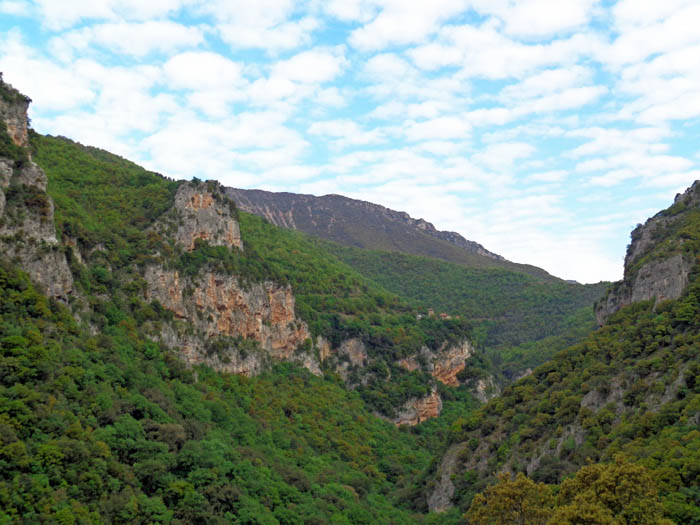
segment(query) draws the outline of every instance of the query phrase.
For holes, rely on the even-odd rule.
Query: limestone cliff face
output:
[[[207,183],[189,183],[181,185],[176,194],[173,210],[178,213],[177,228],[173,236],[176,242],[189,251],[193,250],[195,246],[195,241],[199,239],[207,241],[211,246],[225,246],[243,249],[240,233],[240,229],[229,200],[224,197],[217,183],[209,182]]]
[[[424,346],[418,354],[399,360],[398,365],[410,371],[419,369],[423,367],[427,371],[436,379],[449,386],[459,386],[459,381],[456,376],[466,367],[466,360],[470,358],[474,353],[474,349],[469,342],[466,340],[458,344],[450,346],[443,344],[438,350],[434,352]]]
[[[608,294],[596,306],[596,316],[599,324],[604,325],[608,317],[623,307],[635,302],[653,299],[659,301],[678,298],[688,284],[690,272],[695,263],[695,257],[683,250],[683,239],[674,240],[669,238],[673,231],[681,225],[689,213],[697,213],[700,208],[700,182],[696,181],[685,193],[677,196],[674,205],[668,210],[663,211],[651,218],[643,225],[639,225],[631,234],[632,239],[626,254],[624,279],[613,286]]]
[[[54,203],[46,192],[47,180],[45,173],[31,160],[28,149],[26,149],[26,158],[21,161],[0,156],[0,256],[16,261],[45,292],[48,296],[66,302],[73,291],[73,279],[64,253],[57,239],[54,224]],[[3,82],[0,76],[0,88],[5,96],[0,97],[0,125],[16,145],[24,149],[28,147],[27,128],[27,108],[30,100]]]
[[[13,142],[19,146],[25,148],[29,147],[28,132],[28,126],[27,111],[31,100],[4,82],[0,72],[0,88],[5,96],[0,96],[0,121],[4,122],[8,133]]]
[[[400,409],[396,418],[392,420],[397,426],[402,425],[414,426],[429,419],[440,415],[442,408],[442,401],[435,387],[430,394],[423,398],[410,400]]]
[[[271,282],[259,283],[244,288],[235,276],[203,271],[195,277],[184,277],[174,270],[166,270],[158,266],[150,266],[145,273],[148,300],[157,300],[178,319],[186,322],[196,333],[198,337],[183,339],[182,344],[176,344],[187,362],[193,364],[201,362],[213,363],[217,361],[207,351],[207,343],[222,337],[240,338],[257,342],[261,352],[260,359],[241,358],[239,348],[233,343],[219,352],[217,368],[250,375],[259,372],[265,357],[280,360],[293,360],[295,352],[311,335],[306,324],[295,317],[295,303],[291,288],[277,285]],[[317,362],[306,366],[314,372],[318,371]]]
[[[173,314],[175,321],[163,327],[159,337],[168,344],[179,349],[184,360],[190,364],[206,363],[220,370],[253,375],[263,370],[266,364],[274,360],[297,361],[317,375],[321,373],[318,360],[311,352],[310,333],[306,323],[296,318],[294,298],[291,287],[278,285],[269,281],[243,285],[238,276],[205,267],[193,276],[182,275],[176,270],[152,264],[144,272],[147,300],[158,302]],[[212,245],[238,249],[243,248],[235,207],[225,196],[217,182],[186,182],[178,188],[173,206],[152,228],[161,235],[172,240],[183,250],[190,251],[195,248],[195,242],[200,239]],[[305,351],[298,351],[303,344]]]

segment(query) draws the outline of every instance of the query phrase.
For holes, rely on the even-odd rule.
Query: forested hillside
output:
[[[110,154],[63,139],[31,134],[32,159],[47,171],[49,196],[43,172],[30,160],[28,146],[18,145],[19,156],[2,164],[2,211],[3,243],[20,255],[2,260],[0,277],[0,519],[5,522],[107,523],[362,523],[423,521],[402,494],[416,492],[413,481],[442,445],[450,422],[477,404],[464,387],[437,386],[428,372],[396,366],[395,359],[419,348],[438,349],[469,335],[468,321],[416,320],[415,307],[368,281],[318,247],[305,235],[276,228],[255,217],[241,214],[223,197],[209,208],[221,207],[240,223],[244,249],[228,248],[199,240],[191,250],[184,249],[157,225],[176,205],[183,188],[201,192],[192,196],[216,199],[218,185],[198,182],[179,184]],[[298,289],[297,310],[315,340],[304,341],[293,355],[314,355],[318,338],[328,338],[327,351],[336,351],[335,342],[351,336],[366,345],[367,361],[351,371],[368,368],[353,391],[334,367],[312,373],[298,364],[272,360],[252,376],[219,372],[206,365],[187,365],[181,348],[169,346],[159,334],[173,322],[188,329],[175,312],[147,296],[146,270],[156,264],[185,278],[205,272],[235,273],[243,291],[262,286]],[[412,433],[376,416],[379,412],[392,413],[405,399],[438,389],[444,398],[445,416]],[[217,337],[206,342],[207,352],[261,354],[265,352],[256,339]],[[70,274],[55,292],[45,265],[31,266],[36,286],[22,270],[23,258],[57,258]]]
[[[472,325],[468,319],[426,319],[416,322],[416,309],[412,304],[383,289],[328,253],[318,241],[301,233],[278,228],[257,217],[235,210],[245,245],[244,250],[231,250],[202,243],[193,250],[179,253],[147,227],[170,205],[177,184],[106,152],[82,146],[66,139],[33,135],[32,140],[36,160],[46,171],[49,178],[49,193],[56,201],[56,227],[73,246],[85,264],[74,263],[77,284],[81,286],[94,323],[103,327],[111,314],[116,317],[129,310],[143,323],[158,313],[158,305],[143,303],[141,267],[156,260],[175,268],[183,275],[195,275],[207,267],[236,275],[243,281],[256,282],[270,280],[283,285],[290,284],[295,295],[297,314],[307,323],[313,337],[323,336],[333,347],[350,338],[362,339],[374,364],[358,387],[364,398],[372,407],[388,415],[409,399],[428,395],[433,383],[429,375],[419,370],[409,371],[396,365],[396,361],[418,351],[424,345],[436,349],[444,343],[455,343],[471,334]],[[384,380],[390,372],[392,381]],[[224,340],[223,345],[237,343]]]
[[[637,477],[620,483],[642,483],[646,496],[636,501],[633,493],[625,503],[603,495],[576,497],[573,483],[563,482],[558,499],[550,487],[521,484],[519,491],[542,496],[531,501],[548,517],[539,523],[580,523],[576,517],[588,513],[600,516],[591,523],[661,523],[661,513],[676,523],[700,523],[700,308],[700,274],[696,263],[688,276],[688,284],[678,299],[664,300],[672,292],[661,288],[667,277],[657,273],[650,289],[656,294],[647,301],[634,302],[611,315],[606,325],[503,391],[502,396],[483,406],[478,413],[455,424],[452,451],[457,460],[450,464],[443,463],[437,478],[461,510],[468,510],[473,498],[496,472],[526,473],[533,481],[556,485],[591,462],[628,464]],[[682,243],[682,252],[697,262],[698,252],[695,244],[682,239],[695,239],[698,234],[697,184],[660,217],[676,216],[676,224],[656,239],[663,249],[652,264],[678,253],[677,248]],[[475,501],[470,514],[475,523],[492,523],[483,505],[499,491],[515,490],[506,477],[496,489]],[[636,230],[628,254],[635,253],[644,233],[657,227],[653,220]],[[589,473],[592,478],[623,476],[620,470],[582,471],[580,483]],[[630,286],[637,272],[627,267],[626,280],[614,289]],[[639,517],[613,521],[617,516],[636,512]],[[659,500],[658,514],[652,509]]]
[[[329,243],[328,249],[361,274],[400,296],[419,305],[424,309],[470,319],[474,325],[473,339],[488,350],[489,355],[511,376],[542,363],[553,356],[555,352],[581,340],[597,326],[592,306],[605,292],[608,283],[585,285],[556,281],[542,280],[526,274],[504,269],[471,268],[428,257],[420,257],[402,253],[365,250]]]
[[[477,268],[414,255],[361,250],[278,227],[257,216],[240,211],[217,181],[174,181],[107,152],[27,130],[28,99],[0,81],[0,296],[0,523],[462,523],[623,524],[700,523],[700,184],[693,185],[674,205],[635,230],[627,256],[624,282],[614,284],[596,305],[601,328],[594,331],[593,306],[606,284],[583,286],[507,268]],[[494,400],[498,374],[504,383],[530,366],[536,370],[510,385]]]
[[[361,399],[335,382],[322,380],[295,366],[281,366],[253,379],[235,375],[221,375],[207,368],[187,369],[175,353],[140,336],[138,321],[126,312],[91,335],[76,323],[68,310],[37,293],[25,275],[4,264],[0,267],[0,477],[0,518],[3,522],[110,523],[299,523],[413,522],[416,516],[395,506],[391,495],[429,462],[429,452],[419,436],[401,431],[370,414]]]

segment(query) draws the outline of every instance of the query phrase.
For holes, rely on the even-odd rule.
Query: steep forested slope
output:
[[[506,388],[501,396],[482,407],[477,414],[456,424],[452,451],[457,460],[450,464],[444,463],[437,477],[436,507],[445,505],[451,490],[453,501],[465,511],[474,496],[496,471],[523,472],[537,481],[557,483],[589,462],[610,462],[618,454],[647,469],[667,517],[678,523],[700,523],[700,333],[700,279],[697,245],[687,240],[698,236],[698,187],[696,183],[670,210],[681,208],[668,235],[657,234],[656,245],[648,245],[649,253],[657,253],[655,264],[678,253],[679,246],[684,256],[696,262],[687,275],[687,284],[677,299],[669,300],[674,284],[662,273],[649,274],[649,300],[633,302],[608,317],[607,324],[579,344],[566,349],[527,377]],[[635,231],[628,255],[627,265],[634,263],[640,240],[647,237],[643,227]],[[627,267],[626,282],[615,286],[614,291],[631,286],[638,273]],[[650,221],[645,227],[656,230],[656,221]],[[565,520],[556,523],[579,523]]]
[[[465,388],[435,386],[435,378],[424,370],[395,366],[395,358],[417,348],[439,349],[456,341],[470,351],[463,339],[471,329],[466,322],[430,320],[417,324],[413,307],[360,276],[301,234],[280,230],[255,217],[240,214],[214,183],[176,183],[110,154],[62,139],[32,135],[33,158],[48,172],[48,195],[44,172],[30,159],[26,134],[10,140],[22,155],[1,158],[0,261],[0,522],[93,523],[411,523],[421,518],[397,501],[440,445],[445,424],[435,420],[428,431],[407,432],[376,416],[377,410],[392,411],[408,396],[434,390],[444,392],[447,422],[457,417],[455,408],[475,405]],[[166,327],[174,324],[192,338],[194,325],[149,295],[148,268],[179,274],[182,282],[207,272],[216,280],[228,275],[241,293],[267,289],[267,318],[255,318],[255,329],[270,330],[276,316],[295,315],[292,289],[300,290],[297,306],[311,337],[292,350],[292,355],[319,359],[318,338],[339,339],[353,335],[356,351],[366,340],[367,373],[353,392],[336,369],[306,371],[300,364],[271,359],[252,375],[229,374],[189,362],[181,347],[168,344]],[[210,233],[225,225],[242,227],[243,248],[221,246],[217,237],[197,238],[189,250],[176,239],[185,221],[168,222],[183,195],[193,197],[186,204],[223,214]],[[254,337],[215,337],[202,342],[207,353],[263,355],[266,351]],[[170,291],[196,304],[195,291],[185,288]],[[60,262],[61,282],[53,282],[54,268],[44,261]],[[18,121],[26,118],[26,104],[15,112]],[[29,266],[34,284],[21,269]],[[330,353],[338,349],[329,343],[323,348]]]
[[[597,326],[592,306],[606,290],[608,283],[585,285],[556,281],[544,281],[526,274],[504,269],[471,268],[428,257],[420,257],[402,253],[365,250],[329,243],[328,249],[360,273],[389,290],[427,309],[468,318],[475,324],[474,340],[489,349],[489,354],[500,363],[510,375],[540,364],[552,357],[554,352],[579,341]]]
[[[280,285],[290,284],[296,300],[296,312],[308,325],[313,339],[321,335],[333,348],[352,338],[361,340],[372,363],[357,387],[367,401],[380,412],[390,415],[406,401],[428,395],[434,382],[428,373],[420,370],[405,370],[395,362],[418,351],[423,345],[437,350],[441,345],[456,343],[471,334],[472,324],[466,319],[457,320],[425,319],[417,323],[415,307],[365,278],[326,251],[319,241],[298,232],[277,228],[254,216],[234,210],[244,244],[243,251],[200,243],[191,251],[178,251],[149,227],[172,203],[178,184],[103,151],[79,145],[67,139],[33,135],[32,140],[36,160],[46,171],[50,181],[49,192],[56,201],[56,228],[72,246],[73,266],[84,295],[82,308],[87,308],[94,323],[102,327],[109,312],[131,311],[142,322],[148,322],[160,306],[144,303],[142,268],[156,262],[175,269],[183,276],[214,270],[236,276],[244,282],[273,281]],[[219,346],[237,346],[240,351],[248,351],[233,340],[215,342]]]
[[[218,374],[207,368],[186,369],[176,354],[140,336],[137,321],[126,313],[117,322],[108,322],[95,336],[77,324],[67,309],[37,293],[25,275],[4,264],[0,268],[0,518],[3,522],[110,523],[296,523],[412,522],[415,517],[391,504],[390,494],[428,461],[428,452],[415,435],[403,432],[371,415],[358,396],[295,367],[282,366],[255,378]]]

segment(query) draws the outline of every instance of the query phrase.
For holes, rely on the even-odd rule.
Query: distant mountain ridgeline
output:
[[[297,230],[345,245],[374,250],[393,251],[436,258],[476,268],[502,268],[529,274],[545,280],[557,280],[543,270],[533,266],[509,262],[502,257],[489,251],[478,243],[466,239],[456,232],[439,231],[430,223],[422,219],[413,219],[407,213],[389,209],[383,206],[338,195],[319,196],[227,188],[227,193],[237,204],[241,210],[260,216],[278,226]]]

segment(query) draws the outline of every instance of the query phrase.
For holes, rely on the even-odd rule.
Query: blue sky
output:
[[[34,99],[30,114],[35,130],[102,147],[173,178],[214,178],[229,186],[318,194],[337,193],[382,204],[433,222],[438,229],[453,230],[514,261],[535,264],[560,277],[587,282],[620,278],[630,228],[671,203],[674,196],[700,177],[698,141],[700,133],[700,3],[695,0],[516,0],[393,0],[321,1],[259,0],[252,2],[213,0],[0,0],[0,69],[7,81]]]

